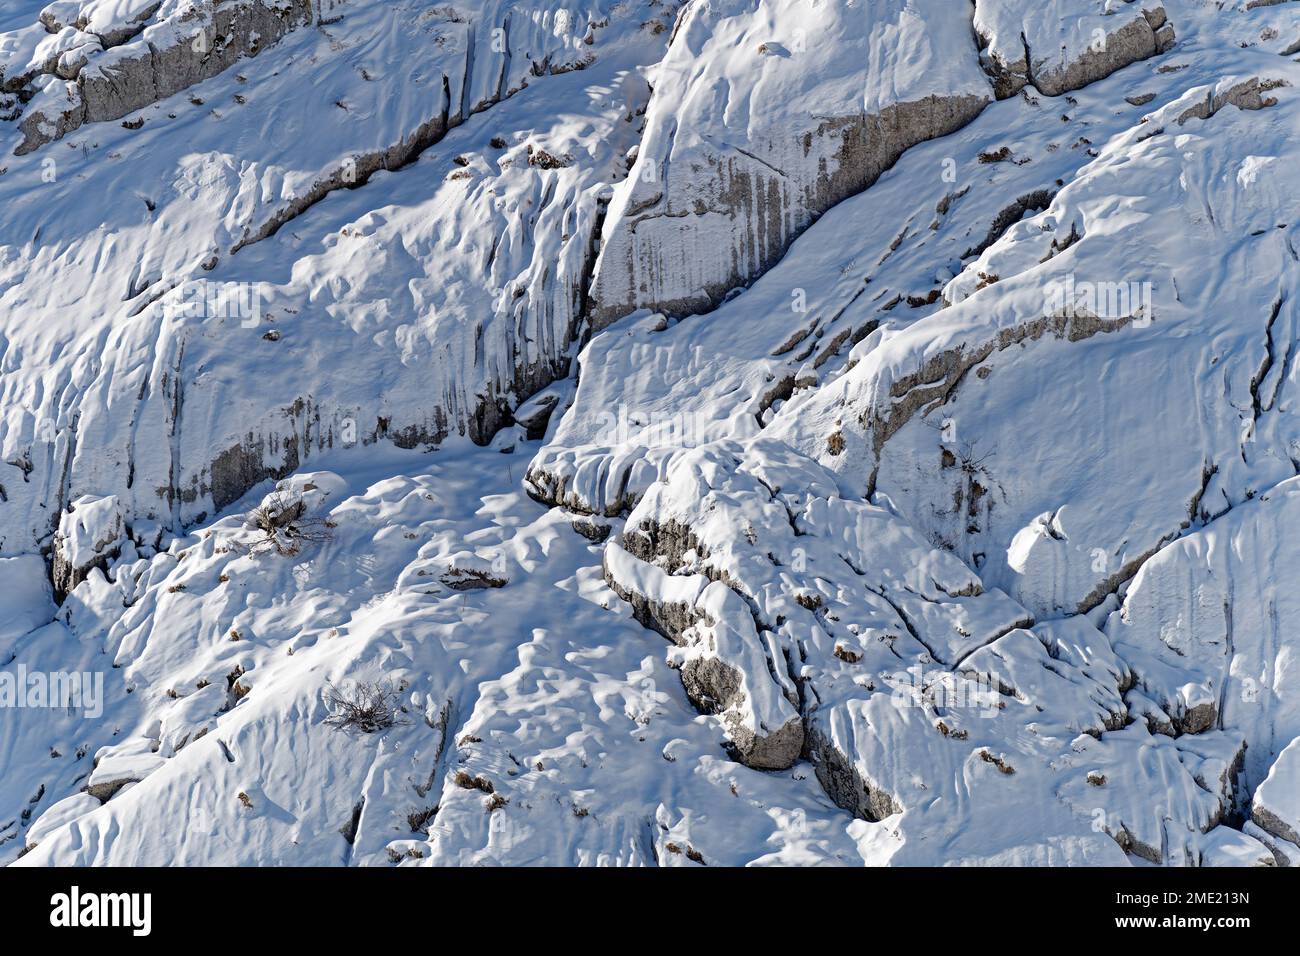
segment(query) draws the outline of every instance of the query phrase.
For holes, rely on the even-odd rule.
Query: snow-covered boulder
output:
[[[159,734],[160,752],[163,756],[173,756],[187,745],[201,738],[215,727],[217,716],[228,708],[227,689],[219,684],[209,684],[203,688],[187,689],[183,695],[174,688],[168,688],[168,697],[173,702],[165,708],[161,718]]]
[[[458,591],[504,587],[508,582],[506,561],[503,555],[498,558],[486,558],[466,549],[448,556],[446,568],[439,576],[438,580],[449,588]]]
[[[799,716],[769,673],[769,666],[744,602],[729,588],[702,575],[673,575],[628,553],[616,542],[608,543],[604,553],[604,575],[612,590],[631,604],[639,621],[686,649],[677,662],[688,697],[704,712],[721,712],[738,759],[759,769],[786,769],[798,758],[803,746],[803,729]]]
[[[1292,844],[1300,844],[1300,738],[1296,738],[1279,753],[1267,776],[1256,789],[1251,802],[1251,818],[1257,826],[1278,838]]]
[[[125,518],[121,504],[116,496],[83,495],[72,502],[68,510],[61,516],[54,540],[52,576],[56,595],[60,600],[85,579],[94,567],[105,571],[110,561],[117,556],[126,538]]]
[[[94,768],[87,781],[85,789],[89,795],[105,803],[126,786],[141,781],[164,764],[164,758],[156,750],[154,742],[142,737],[100,749],[95,755]]]
[[[1206,833],[1200,843],[1199,865],[1207,867],[1255,867],[1276,865],[1274,855],[1266,844],[1248,834],[1227,826],[1218,826]]]
[[[153,15],[164,6],[164,0],[55,0],[40,9],[39,20],[52,34],[68,26],[103,37],[106,46],[116,46],[140,31]]]
[[[46,835],[54,832],[63,826],[84,816],[102,805],[101,800],[86,792],[78,792],[54,803],[35,819],[25,834],[25,848],[31,848],[39,844]]]

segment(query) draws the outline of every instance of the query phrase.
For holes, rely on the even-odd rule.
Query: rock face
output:
[[[66,84],[53,83],[46,86],[29,107],[19,126],[25,137],[14,152],[18,155],[29,153],[87,123],[112,121],[221,73],[243,57],[254,56],[289,32],[312,22],[312,0],[225,0],[208,9],[193,6],[174,18],[146,27],[138,41],[121,42],[132,34],[132,25],[152,14],[147,4],[129,14],[123,27],[102,37],[109,50],[93,57],[83,58]],[[45,11],[56,19],[45,23],[50,30],[57,26],[57,12]],[[77,20],[91,28],[84,13]]]
[[[343,18],[316,29],[286,31],[276,45],[258,24],[225,27],[233,36],[260,34],[261,64],[209,73],[231,55],[212,46],[202,64],[191,64],[188,20],[174,61],[164,58],[154,28],[104,56],[141,55],[140,69],[165,70],[166,90],[128,80],[132,71],[88,66],[75,85],[88,96],[93,75],[98,101],[115,111],[190,81],[189,93],[141,113],[142,127],[97,124],[84,145],[125,159],[89,165],[84,180],[67,171],[75,152],[43,149],[11,159],[0,182],[10,233],[0,238],[0,294],[25,322],[4,334],[25,367],[0,379],[0,481],[9,499],[0,512],[0,548],[11,551],[50,546],[52,510],[82,493],[117,494],[133,525],[186,523],[229,506],[259,481],[282,478],[324,450],[383,442],[423,450],[456,435],[486,444],[525,399],[566,372],[584,309],[607,172],[635,141],[646,86],[620,83],[627,65],[661,56],[673,7],[655,2],[611,20],[605,7],[515,16],[511,2],[487,2],[458,12],[444,5],[411,3],[412,27],[395,32],[392,6],[343,4]],[[70,273],[63,264],[99,249],[106,207],[120,200],[147,218],[109,245],[110,265]],[[526,103],[487,119],[488,108],[556,79],[557,120],[542,125]],[[608,54],[614,95],[595,104],[584,101],[577,73]],[[332,194],[339,201],[313,225],[322,241],[301,247],[286,228]],[[411,165],[425,150],[477,115],[477,126],[452,139],[432,164]],[[49,389],[33,371],[46,362],[63,369],[71,389]],[[538,149],[556,157],[582,153],[588,160],[548,169],[528,160]],[[37,330],[55,315],[78,345],[56,344]],[[380,198],[354,187],[401,170]],[[67,290],[68,300],[41,299],[34,290],[48,280]],[[88,391],[115,396],[83,415],[77,408]],[[54,228],[45,220],[55,196],[68,203]],[[258,0],[217,7],[258,17]],[[307,6],[274,6],[291,26]],[[355,370],[346,379],[320,373],[334,363]],[[44,236],[40,244],[18,245],[17,234]],[[224,389],[235,381],[258,381],[258,388]],[[540,429],[546,418],[524,413]]]
[[[831,206],[871,185],[906,149],[964,126],[987,105],[990,89],[971,58],[969,25],[942,0],[924,0],[901,11],[887,4],[856,4],[835,0],[813,7],[795,0],[771,0],[758,5],[732,0],[703,0],[687,7],[653,79],[655,92],[645,117],[646,129],[628,179],[611,202],[592,291],[591,322],[596,329],[643,306],[679,315],[714,307],[730,289],[749,284],[783,255],[791,241]]]
[[[891,176],[825,215],[752,287],[709,314],[677,322],[653,315],[624,322],[587,346],[574,402],[529,469],[538,499],[627,521],[620,546],[666,577],[658,589],[725,585],[745,603],[754,621],[755,672],[791,688],[804,726],[804,750],[828,796],[855,815],[921,833],[928,810],[952,795],[976,817],[989,810],[1034,818],[1057,839],[1003,849],[1013,859],[1103,858],[1114,852],[1161,864],[1258,865],[1290,858],[1290,841],[1258,823],[1248,836],[1227,828],[1274,760],[1271,740],[1296,735],[1289,650],[1270,665],[1268,647],[1287,647],[1292,601],[1268,582],[1295,557],[1268,528],[1291,526],[1295,432],[1283,413],[1297,277],[1293,241],[1262,242],[1252,252],[1282,279],[1231,288],[1250,303],[1232,307],[1197,258],[1211,245],[1232,260],[1238,236],[1288,233],[1292,200],[1275,172],[1275,146],[1250,143],[1275,123],[1266,110],[1293,107],[1279,76],[1120,67],[1159,52],[1171,38],[1163,11],[1111,4],[1105,49],[1025,69],[1048,95],[1085,88],[1066,108],[1027,95],[992,107],[966,129],[901,157],[896,170],[914,191],[945,151],[984,170],[918,197],[891,192]],[[639,621],[664,633],[689,625],[691,601],[667,604],[613,581]],[[1201,409],[1199,435],[1165,431],[1157,409]],[[1153,110],[1107,125],[1136,78]],[[1193,180],[1214,196],[1214,223],[1180,199]],[[1039,48],[1070,47],[1072,33],[1049,25]],[[654,436],[655,423],[675,414],[687,438]],[[1015,133],[985,122],[998,110],[1027,120]],[[1121,410],[1112,396],[1140,391],[1162,397]],[[842,242],[854,249],[819,272],[816,258]],[[807,316],[780,300],[808,283]],[[886,235],[862,240],[853,226],[888,220]],[[977,191],[1002,196],[976,214]],[[1054,184],[1040,164],[1069,168]],[[1152,367],[1184,369],[1152,380]],[[653,296],[635,304],[673,310]],[[693,212],[669,220],[693,229]]]
[[[852,488],[914,503],[901,506],[908,519],[965,558],[982,576],[1040,616],[1090,612],[1170,539],[1294,473],[1287,463],[1293,432],[1270,398],[1280,370],[1269,355],[1268,330],[1291,296],[1266,283],[1229,296],[1174,249],[1192,232],[1217,245],[1219,233],[1177,202],[1185,163],[1203,161],[1247,172],[1224,187],[1243,202],[1228,201],[1242,233],[1277,228],[1260,204],[1279,187],[1270,162],[1252,158],[1247,133],[1268,109],[1267,81],[1229,75],[1212,84],[1195,85],[1118,135],[1056,194],[1047,208],[1019,221],[943,287],[944,307],[869,349],[860,346],[855,367],[774,422],[771,433],[814,457]],[[1089,412],[1098,375],[1159,394],[1158,407],[1204,407],[1213,438],[1196,444],[1177,432],[1154,432],[1135,445],[1131,428],[1112,417]],[[1194,368],[1209,360],[1196,349],[1174,349],[1162,359],[1188,375],[1151,379],[1144,343],[1164,340],[1170,329],[1209,323],[1236,342],[1216,359],[1240,405],[1220,402],[1218,386],[1190,387]],[[1148,216],[1135,221],[1129,211],[1102,212],[1088,197],[1111,191],[1139,153],[1149,174]],[[1071,428],[1101,466],[1081,470],[1070,456],[1007,460],[1000,451],[1031,434],[1045,442]],[[1253,316],[1249,326],[1188,309],[1192,289],[1201,289],[1223,309]],[[1289,277],[1296,263],[1285,243],[1256,250]],[[1195,128],[1203,132],[1190,155],[1174,141]],[[1246,438],[1240,406],[1262,424],[1256,438]],[[1260,442],[1274,449],[1242,462],[1240,449]],[[839,427],[845,450],[835,455],[826,438]],[[1057,356],[1075,356],[1058,370]],[[1231,258],[1231,239],[1219,248]],[[1238,100],[1242,107],[1212,108]]]
[[[312,28],[226,40],[197,62],[162,34],[208,16],[254,16],[253,0],[227,0],[188,20],[188,0],[37,0],[0,6],[0,210],[0,864],[158,863],[506,864],[1287,865],[1299,862],[1300,458],[1300,239],[1300,64],[1289,59],[1295,6],[1094,0],[751,0],[606,0],[525,6],[511,0],[332,1]],[[103,718],[18,697],[17,673],[102,673]],[[385,718],[352,735],[332,728],[329,687],[379,687]],[[63,140],[10,156],[40,114]]]
[[[1080,3],[1069,0],[977,0],[973,26],[984,48],[982,56],[999,99],[1017,94],[1028,84],[1046,96],[1058,96],[1093,83],[1130,64],[1169,50],[1175,43],[1175,30],[1158,0],[1129,1],[1123,5],[1102,0]]]

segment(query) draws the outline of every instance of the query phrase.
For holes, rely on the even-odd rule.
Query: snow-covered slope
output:
[[[113,124],[94,124],[28,155],[6,157],[0,193],[7,214],[0,252],[0,307],[14,320],[6,336],[0,478],[8,499],[0,525],[0,547],[13,552],[47,545],[64,505],[82,493],[115,494],[139,521],[190,522],[228,505],[257,481],[292,470],[319,448],[390,437],[408,448],[456,433],[488,439],[508,410],[559,374],[576,328],[603,186],[635,137],[634,118],[648,91],[629,71],[658,48],[654,16],[671,16],[658,2],[607,11],[515,11],[509,3],[467,10],[403,1],[338,7],[338,19],[293,32],[267,51]],[[552,80],[554,113],[507,103],[504,114],[484,109],[527,86]],[[573,75],[608,51],[598,76]],[[305,232],[294,220],[325,200]],[[405,176],[383,179],[423,155]]]
[[[870,185],[908,147],[959,128],[976,115],[989,99],[989,88],[970,53],[970,26],[946,0],[921,0],[904,5],[876,4],[702,0],[687,7],[667,54],[654,72],[655,89],[631,174],[612,202],[593,288],[593,321],[597,326],[643,306],[679,313],[702,310],[771,267],[798,233],[830,206]]]
[[[1300,287],[1300,3],[1090,0],[937,2],[588,0],[581,4],[59,0],[0,11],[0,845],[0,862],[55,864],[1285,864],[1300,863],[1298,604],[1294,601],[1300,433],[1293,424]],[[87,692],[72,708],[36,698],[17,676],[85,675]],[[379,706],[363,721],[344,718],[368,693]]]

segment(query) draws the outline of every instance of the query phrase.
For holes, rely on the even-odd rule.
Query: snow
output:
[[[1300,862],[1300,698],[1296,681],[1300,434],[1294,426],[1300,82],[1292,6],[977,0],[968,16],[932,0],[895,4],[623,0],[529,9],[502,0],[342,2],[326,23],[251,0],[217,6],[250,28],[211,65],[191,61],[187,1],[10,3],[0,17],[0,625],[0,672],[102,676],[103,712],[33,706],[0,708],[0,862],[27,865],[1287,865]],[[379,686],[394,720],[372,732],[335,726],[333,694]],[[139,72],[146,43],[175,58],[167,77]]]
[[[646,129],[629,176],[612,199],[592,289],[594,322],[598,325],[642,307],[679,313],[701,311],[771,267],[798,233],[834,203],[867,187],[907,147],[961,127],[980,111],[990,96],[987,82],[970,53],[970,27],[944,0],[916,0],[904,6],[831,2],[810,6],[796,0],[710,0],[689,5],[652,80],[655,92],[646,110]],[[717,169],[716,175],[694,175],[699,169]]]
[[[120,544],[124,533],[123,517],[119,501],[115,496],[98,497],[87,495],[78,498],[70,504],[69,509],[60,520],[58,535],[62,552],[71,565],[79,568],[87,566]]]
[[[1275,865],[1274,856],[1265,844],[1247,834],[1221,825],[1210,831],[1202,842],[1199,863],[1204,866],[1227,866],[1250,867]]]
[[[1268,775],[1255,790],[1252,806],[1252,817],[1261,828],[1277,837],[1294,844],[1300,842],[1300,738],[1296,738],[1283,749],[1270,769]]]
[[[639,627],[593,569],[597,548],[571,531],[565,519],[512,490],[495,451],[445,451],[430,459],[414,453],[341,457],[354,466],[348,493],[329,510],[335,537],[292,558],[248,555],[230,545],[247,535],[237,515],[180,540],[175,553],[119,570],[119,587],[146,591],[129,609],[119,600],[112,624],[68,614],[75,641],[104,645],[117,663],[102,739],[119,726],[128,739],[102,759],[97,776],[123,761],[141,781],[38,843],[20,862],[163,860],[243,863],[285,861],[388,863],[390,845],[434,862],[643,862],[676,857],[666,843],[692,844],[711,862],[748,862],[751,848],[768,845],[790,862],[823,859],[860,862],[842,814],[829,805],[807,769],[776,778],[727,760],[720,723],[697,716],[664,660],[662,638]],[[348,735],[325,726],[321,689],[348,680],[386,677],[403,686],[404,721],[384,735]],[[462,541],[484,552],[508,546],[512,581],[502,588],[454,592],[422,573]],[[487,793],[457,784],[458,771],[487,780],[509,803],[489,814]],[[428,834],[411,832],[408,813],[439,806]],[[699,815],[732,824],[748,836],[737,843],[722,830],[700,830]],[[364,796],[364,808],[351,845],[337,832]],[[239,667],[249,691],[232,703],[226,678]],[[164,806],[167,822],[141,826]],[[414,477],[385,478],[415,466]],[[330,476],[303,476],[322,487]]]
[[[10,642],[29,633],[52,619],[55,609],[45,564],[39,555],[20,555],[0,558],[0,660],[7,660],[11,657]]]

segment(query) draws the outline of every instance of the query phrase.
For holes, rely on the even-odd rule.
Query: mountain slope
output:
[[[1300,730],[1288,579],[1300,437],[1291,424],[1297,335],[1300,4],[980,0],[953,5],[615,0],[543,11],[509,3],[101,4],[80,0],[0,16],[3,89],[0,260],[0,673],[102,675],[99,709],[0,707],[0,861],[53,864],[1284,865],[1300,860],[1287,786]],[[184,68],[140,86],[126,63],[135,50],[155,70],[173,48]],[[100,79],[136,96],[122,112],[93,98]],[[369,691],[382,726],[341,719]],[[246,30],[246,18],[273,15],[284,31]],[[193,38],[215,21],[221,52]]]

